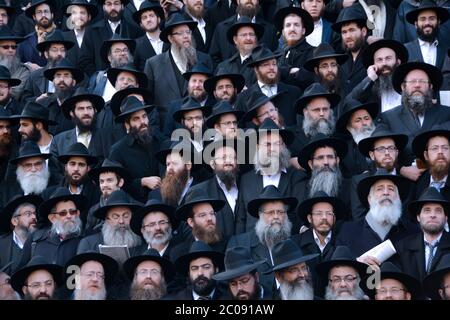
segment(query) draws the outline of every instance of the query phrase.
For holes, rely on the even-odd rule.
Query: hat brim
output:
[[[205,90],[210,96],[211,94],[212,96],[218,81],[224,79],[230,79],[238,93],[240,93],[244,87],[245,85],[245,79],[242,75],[238,74],[220,74],[222,75],[213,76],[206,80],[203,84]]]
[[[121,123],[124,122],[127,117],[136,112],[141,110],[145,110],[148,113],[152,111],[155,107],[156,106],[150,105],[144,105],[142,106],[130,109],[126,111],[115,117],[115,122]]]
[[[81,94],[83,95],[79,95],[73,96],[67,99],[62,103],[61,108],[62,112],[66,118],[70,120],[71,118],[70,112],[74,107],[77,102],[83,101],[87,100],[91,102],[98,113],[103,109],[105,103],[102,97],[99,96],[94,94]]]
[[[117,43],[122,42],[120,43],[125,43],[128,48],[129,49],[131,54],[133,54],[135,50],[136,44],[134,40],[130,39],[113,39],[111,40],[107,40],[103,41],[102,45],[100,48],[100,56],[103,62],[104,61],[108,66],[110,63],[109,59],[108,61],[108,56],[109,50],[113,43]]]
[[[251,27],[255,32],[256,36],[258,40],[261,39],[264,34],[264,27],[258,23],[254,23],[250,22],[251,23],[235,23],[229,27],[226,34],[228,42],[233,45],[235,45],[234,41],[233,39],[238,30],[243,27]]]
[[[31,158],[34,157],[40,157],[46,159],[47,159],[51,158],[51,154],[45,153],[38,153],[34,154],[29,154],[21,156],[15,158],[10,160],[10,161],[12,164],[16,164],[21,161],[25,159]]]
[[[102,167],[97,167],[90,170],[88,173],[89,176],[94,183],[99,184],[99,176],[101,173],[108,172],[113,172],[120,176],[124,181],[124,185],[126,185],[132,180],[130,175],[126,169],[120,167],[114,166],[100,166]]]
[[[132,217],[130,222],[130,226],[133,232],[138,235],[142,236],[141,227],[142,229],[142,222],[146,215],[152,212],[162,212],[168,217],[172,227],[172,230],[176,230],[178,228],[179,222],[176,218],[175,212],[175,208],[169,205],[162,203],[158,204],[154,204],[143,207],[136,211]]]
[[[389,135],[384,135],[369,137],[361,140],[358,144],[358,148],[361,153],[362,154],[366,157],[370,157],[370,151],[373,151],[373,146],[376,141],[381,139],[388,138],[394,140],[395,145],[399,152],[400,152],[405,148],[407,144],[409,139],[407,135],[401,134],[387,134]]]
[[[440,21],[440,25],[441,25],[446,22],[449,18],[449,13],[445,7],[429,6],[423,6],[412,10],[406,13],[405,17],[408,22],[413,25],[415,25],[415,21],[416,21],[418,16],[421,11],[430,10],[436,11],[438,18]]]
[[[68,195],[60,196],[51,198],[45,201],[41,204],[39,208],[39,212],[40,216],[44,218],[51,214],[51,210],[58,202],[63,201],[73,201],[75,204],[77,209],[80,211],[87,209],[87,199],[85,196],[78,194],[70,194]]]
[[[362,104],[346,112],[340,116],[336,123],[336,127],[337,131],[342,132],[348,132],[347,127],[349,121],[353,113],[359,110],[365,109],[370,115],[372,119],[372,122],[374,122],[380,111],[380,108],[378,103],[372,102],[373,103],[368,103]]]
[[[433,300],[442,300],[441,296],[440,296],[438,291],[441,287],[442,280],[445,275],[449,273],[450,273],[450,265],[449,267],[438,270],[433,272],[428,275],[427,275],[423,281],[423,289],[427,297],[431,298]]]
[[[421,212],[423,206],[428,203],[439,204],[444,208],[445,213],[447,217],[449,213],[448,209],[450,205],[450,201],[436,199],[436,200],[432,199],[426,200],[427,199],[424,200],[417,200],[413,201],[408,204],[408,212],[413,219],[415,220],[417,215]]]
[[[369,194],[370,189],[375,182],[379,180],[385,179],[390,180],[397,186],[400,198],[402,202],[405,200],[409,193],[411,185],[408,179],[398,175],[386,174],[388,175],[373,175],[365,178],[360,181],[357,187],[358,196],[362,204],[367,208],[369,207],[368,199],[367,198]]]
[[[90,155],[83,154],[79,153],[81,154],[62,155],[61,155],[57,157],[60,163],[61,162],[63,164],[67,164],[68,161],[73,157],[78,157],[85,158],[88,166],[92,166],[96,164],[97,164],[98,160],[97,157]]]
[[[217,199],[211,199],[205,198],[207,199],[201,199],[187,203],[177,208],[175,212],[175,214],[176,218],[180,220],[187,221],[187,220],[191,214],[191,211],[192,207],[198,204],[204,203],[208,203],[212,206],[214,211],[217,212],[221,210],[225,205],[225,201]]]
[[[291,14],[295,14],[301,17],[303,27],[305,28],[305,32],[304,37],[310,35],[314,30],[314,23],[313,19],[309,13],[305,10],[298,7],[288,6],[290,7],[285,7],[278,10],[275,14],[274,19],[273,17],[274,24],[277,30],[281,33],[284,24],[284,20],[287,15]]]
[[[56,72],[60,70],[69,70],[72,74],[73,77],[76,81],[78,85],[84,78],[84,72],[79,69],[71,67],[56,67],[54,68],[48,69],[44,71],[44,75],[47,80],[52,81]]]
[[[389,279],[393,279],[398,281],[405,286],[407,291],[411,294],[411,300],[414,300],[420,298],[422,294],[421,284],[417,279],[404,273],[394,272],[380,272],[380,280]],[[367,293],[370,298],[374,300],[376,293],[376,288],[372,289],[367,289]]]
[[[364,282],[366,282],[362,280],[365,278],[367,269],[369,266],[363,263],[359,262],[355,260],[347,260],[341,259],[343,260],[331,260],[322,262],[316,266],[316,270],[319,276],[327,282],[328,282],[329,271],[334,267],[343,265],[344,266],[349,266],[355,268],[360,276],[361,280],[362,278],[360,285]]]
[[[183,275],[187,275],[189,270],[189,265],[191,261],[201,257],[205,257],[210,258],[213,262],[215,267],[219,267],[219,270],[223,270],[224,264],[223,260],[224,258],[224,254],[216,251],[199,251],[195,252],[189,253],[179,257],[175,262],[175,265],[178,272]]]
[[[144,254],[144,255],[135,256],[127,260],[123,265],[123,269],[128,278],[132,281],[134,278],[135,270],[139,264],[145,261],[153,261],[159,264],[164,274],[165,281],[168,283],[174,278],[176,270],[172,262],[162,257],[153,256]]]
[[[252,103],[254,103],[251,107],[243,116],[241,121],[243,122],[243,123],[252,121],[253,118],[256,117],[256,113],[258,108],[259,108],[268,102],[270,102],[274,103],[274,99],[281,95],[282,92],[276,92],[278,93],[273,95],[270,97],[266,96],[262,96],[256,101]]]
[[[305,69],[311,72],[315,72],[314,68],[318,66],[321,60],[326,59],[332,59],[332,58],[336,59],[337,64],[340,65],[344,64],[347,60],[348,60],[349,56],[345,54],[325,54],[327,55],[318,56],[307,60],[304,66]]]
[[[148,79],[145,73],[136,70],[132,70],[121,68],[109,68],[107,71],[107,77],[110,82],[114,87],[117,80],[118,75],[122,72],[127,72],[131,73],[136,77],[139,84],[139,87],[144,88],[146,88],[148,84]]]
[[[308,221],[306,217],[312,213],[312,208],[315,204],[324,202],[332,205],[334,214],[336,219],[340,219],[346,216],[346,210],[345,205],[339,198],[335,197],[327,196],[329,197],[319,197],[309,198],[300,203],[297,209],[297,215],[304,221]]]
[[[332,109],[336,107],[339,103],[341,99],[341,98],[338,94],[334,93],[317,93],[308,96],[304,96],[298,99],[295,103],[296,110],[298,114],[302,114],[303,116],[303,110],[307,105],[308,102],[316,98],[324,98],[328,100]]]
[[[364,25],[366,25],[366,21],[365,19],[357,18],[351,18],[353,19],[348,19],[332,24],[331,27],[333,30],[335,32],[340,35],[341,33],[341,29],[343,25],[348,23],[351,22],[361,23]]]
[[[142,14],[146,11],[154,11],[158,16],[161,20],[161,22],[166,19],[165,18],[164,11],[162,7],[160,6],[151,6],[153,7],[148,7],[137,11],[132,14],[132,16],[133,20],[138,24],[136,25],[140,25],[141,21],[140,20]]]
[[[424,152],[428,143],[428,140],[432,138],[433,137],[439,136],[443,136],[450,140],[450,131],[448,130],[440,129],[438,130],[431,130],[421,133],[415,137],[412,143],[412,150],[416,157],[422,160],[423,161],[425,161],[424,154]]]
[[[110,101],[110,107],[114,115],[116,116],[120,115],[120,106],[124,99],[130,95],[134,94],[138,94],[142,96],[144,100],[144,102],[148,105],[150,105],[152,100],[152,96],[150,92],[146,89],[141,87],[130,87],[126,88],[116,92],[112,97]]]
[[[160,35],[160,40],[162,40],[164,42],[169,43],[168,37],[172,31],[173,28],[180,25],[187,25],[193,32],[197,26],[197,22],[193,21],[183,20],[165,27],[161,32]]]
[[[286,268],[294,265],[312,260],[318,257],[320,255],[318,254],[308,254],[310,255],[305,255],[289,261],[287,261],[272,268],[268,273],[273,272],[280,271]]]
[[[40,52],[44,52],[50,45],[55,43],[62,44],[63,44],[67,51],[73,47],[74,46],[74,42],[66,40],[59,40],[57,41],[44,41],[36,45],[36,49]]]
[[[279,59],[282,55],[282,53],[274,53],[272,54],[267,56],[261,57],[255,60],[252,60],[245,65],[248,67],[254,67],[265,61],[273,59]]]
[[[311,169],[308,164],[309,160],[311,160],[312,156],[316,149],[327,146],[333,148],[342,162],[343,158],[344,159],[347,153],[348,149],[347,143],[343,140],[331,137],[326,138],[318,140],[310,143],[305,146],[300,152],[298,156],[298,161],[299,165],[309,173]]]
[[[19,79],[13,78],[1,78],[0,76],[0,81],[4,81],[8,82],[8,85],[12,87],[20,85],[23,82]],[[1,38],[0,41],[2,41]]]
[[[407,74],[413,70],[418,70],[416,69],[422,70],[427,74],[433,86],[433,91],[438,91],[442,85],[443,79],[442,73],[439,69],[432,65],[422,62],[407,62],[409,63],[404,63],[400,65],[394,70],[392,78],[392,82],[394,90],[401,95],[402,91],[401,86]]]
[[[85,252],[87,253],[82,253],[75,256],[67,262],[65,269],[71,266],[76,266],[81,267],[85,262],[92,261],[96,261],[100,263],[103,267],[105,275],[105,282],[109,284],[114,280],[114,277],[117,273],[119,269],[119,266],[115,259],[107,255],[95,252]]]
[[[267,262],[264,260],[248,265],[243,265],[237,268],[233,269],[229,269],[223,272],[215,274],[212,278],[217,281],[228,281],[244,275],[249,273],[257,269],[258,267]]]
[[[381,39],[371,44],[365,49],[363,57],[363,64],[365,69],[374,64],[374,59],[373,59],[375,52],[382,48],[389,48],[393,50],[396,54],[397,59],[401,59],[401,63],[407,63],[409,56],[408,51],[404,45],[397,41],[389,39]]]
[[[47,3],[51,8],[54,14],[55,4],[53,1],[54,0],[40,0],[42,1],[38,1],[29,7],[25,10],[25,15],[30,18],[33,19],[34,11],[36,7],[42,4]]]
[[[0,216],[0,233],[3,232],[7,233],[11,232],[10,225],[10,221],[14,213],[18,206],[25,203],[29,203],[35,206],[37,210],[43,201],[42,197],[35,195],[31,194],[29,195],[21,196],[12,200],[4,207]]]
[[[21,120],[19,119],[31,119],[39,121],[44,123],[50,126],[51,125],[56,125],[59,123],[57,122],[49,119],[45,119],[41,117],[38,115],[30,115],[24,114],[26,115],[19,114],[21,115],[12,115],[10,118],[11,121],[18,122]]]
[[[214,128],[214,126],[221,116],[228,114],[234,114],[238,120],[241,119],[245,112],[240,110],[229,110],[227,111],[216,113],[207,118],[205,123],[208,128]]]
[[[99,219],[101,220],[105,220],[108,210],[118,207],[127,207],[133,212],[132,217],[134,213],[134,212],[141,208],[138,204],[126,202],[127,203],[115,203],[111,205],[105,205],[101,207],[100,207],[94,212],[94,216]]]
[[[178,123],[180,123],[184,113],[189,111],[196,110],[200,110],[203,112],[203,116],[206,117],[211,113],[211,107],[206,105],[202,106],[195,106],[183,109],[180,109],[174,112],[173,115],[173,120]]]
[[[66,4],[61,7],[61,12],[66,16],[68,17],[72,14],[68,12],[67,11],[70,6],[82,6],[86,8],[91,17],[91,21],[98,15],[98,11],[97,7],[93,4],[89,2],[78,3],[74,2],[76,3],[70,3]]]
[[[298,200],[294,197],[282,197],[278,198],[260,198],[254,199],[249,202],[247,206],[247,210],[250,215],[256,218],[259,218],[259,210],[262,205],[267,202],[280,201],[289,206],[289,211],[291,211],[295,210],[298,203]]]
[[[62,282],[62,275],[63,269],[61,266],[54,264],[42,264],[38,265],[35,265],[23,268],[17,271],[12,275],[10,280],[12,288],[18,293],[22,296],[24,295],[22,289],[28,276],[33,272],[37,270],[45,270],[52,274],[53,278],[57,284],[57,288]]]

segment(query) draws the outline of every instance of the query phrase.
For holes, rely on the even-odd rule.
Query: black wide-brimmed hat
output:
[[[217,104],[213,107],[212,113],[206,120],[206,124],[209,128],[213,128],[217,121],[219,121],[220,117],[226,114],[234,114],[239,122],[239,120],[242,117],[244,113],[243,111],[234,109],[231,104],[227,101],[226,100],[222,100]]]
[[[72,144],[68,149],[66,153],[62,154],[57,157],[60,162],[64,164],[65,164],[73,157],[80,157],[85,158],[88,166],[92,166],[96,164],[98,160],[97,157],[91,155],[85,145],[81,143],[77,142],[77,143]]]
[[[0,41],[6,40],[15,41],[16,43],[16,44],[21,42],[25,40],[23,37],[19,37],[15,35],[12,31],[7,25],[2,25],[4,26],[0,26]]]
[[[120,114],[115,117],[115,121],[120,123],[125,121],[126,118],[132,114],[136,112],[141,110],[145,110],[147,113],[153,109],[155,107],[152,105],[147,105],[136,97],[134,96],[130,96],[124,99],[121,104],[120,107]],[[117,110],[112,113],[117,114]]]
[[[240,246],[236,246],[228,249],[225,253],[224,263],[225,267],[225,271],[213,275],[212,279],[219,281],[228,281],[244,275],[249,273],[257,269],[258,267],[267,261],[263,260],[255,262],[248,248]]]
[[[339,198],[330,196],[324,191],[318,191],[310,198],[306,199],[300,203],[297,209],[297,214],[303,221],[307,221],[307,216],[312,214],[312,209],[315,204],[319,203],[323,203],[323,202],[331,204],[335,218],[338,219],[345,217],[347,209],[345,208],[345,204]]]
[[[310,142],[303,147],[298,156],[298,162],[300,166],[308,172],[311,172],[311,169],[308,164],[308,161],[312,159],[314,153],[318,148],[329,147],[333,148],[342,162],[347,153],[348,149],[347,143],[342,139],[330,136],[327,136],[321,133],[319,133],[310,140]]]
[[[394,70],[392,78],[392,82],[394,90],[400,94],[403,92],[401,86],[404,80],[408,73],[412,71],[417,69],[422,70],[428,75],[430,81],[433,86],[433,90],[438,91],[442,85],[443,79],[442,73],[439,69],[432,65],[427,63],[421,62],[407,62],[400,65]]]
[[[80,83],[84,78],[84,73],[80,69],[75,67],[70,61],[64,58],[58,62],[57,63],[54,67],[49,68],[44,71],[44,75],[49,81],[53,81],[54,76],[57,71],[62,70],[67,70],[71,72],[72,76],[76,81],[78,83]]]
[[[54,9],[56,8],[53,0],[33,0],[30,2],[30,6],[25,10],[25,15],[32,19],[32,17],[35,13],[35,8],[40,5],[45,3],[49,5],[50,6],[53,13]]]
[[[145,205],[138,210],[133,214],[130,222],[130,226],[133,232],[138,235],[142,235],[141,229],[142,227],[142,222],[145,217],[151,212],[161,212],[167,216],[172,227],[172,230],[176,230],[179,224],[179,220],[176,218],[175,211],[176,208],[165,203],[160,199],[149,199],[145,204]]]
[[[189,111],[196,110],[201,110],[203,112],[203,116],[206,117],[208,116],[211,110],[211,107],[206,105],[202,106],[196,99],[190,96],[183,100],[183,104],[181,105],[180,109],[174,112],[173,115],[174,122],[181,123],[184,113]]]
[[[11,115],[10,111],[4,108],[0,108],[0,120],[6,120],[10,122],[11,123],[15,123],[17,122],[15,118],[12,116]]]
[[[8,68],[2,65],[0,65],[0,81],[4,81],[8,83],[8,85],[12,87],[20,85],[22,81],[20,79],[12,78],[10,72]]]
[[[131,180],[131,176],[129,172],[118,162],[105,158],[101,166],[96,167],[90,170],[88,173],[89,176],[94,183],[99,184],[99,177],[101,173],[108,172],[113,172],[120,176],[124,180],[124,184],[128,184]]]
[[[237,91],[237,94],[241,92],[245,85],[245,79],[241,74],[235,73],[230,73],[226,70],[222,68],[220,68],[215,75],[204,81],[203,85],[205,90],[209,95],[213,95],[213,91],[215,90],[217,83],[220,80],[225,79],[229,79],[233,84],[233,85]]]
[[[114,33],[113,34],[110,39],[104,40],[100,48],[100,56],[103,61],[107,64],[108,64],[109,66],[110,62],[108,59],[108,55],[111,47],[114,43],[124,43],[128,48],[131,55],[135,51],[136,43],[134,39],[122,37],[122,36],[118,34]]]
[[[338,119],[336,123],[336,130],[342,132],[342,133],[347,132],[347,126],[349,121],[351,117],[355,111],[363,109],[367,111],[370,114],[373,124],[380,111],[380,107],[378,103],[374,102],[363,103],[357,100],[349,98],[345,100],[343,105],[341,114]]]
[[[16,164],[21,161],[28,158],[35,157],[40,157],[44,159],[49,159],[52,155],[48,153],[41,153],[40,149],[36,142],[28,140],[26,140],[20,145],[17,157],[14,158],[9,161],[13,164]]]
[[[408,195],[410,190],[411,184],[410,180],[402,176],[389,173],[385,168],[380,168],[372,175],[364,178],[358,183],[357,188],[358,196],[361,202],[365,207],[369,207],[368,198],[369,193],[372,186],[376,181],[385,179],[390,180],[397,186],[399,195],[401,201],[404,201]]]
[[[164,24],[164,28],[161,32],[160,35],[160,39],[165,42],[167,43],[169,42],[168,37],[171,33],[173,29],[177,26],[183,25],[187,25],[193,32],[197,26],[197,22],[192,19],[185,16],[180,12],[174,12],[168,17]]]
[[[273,246],[271,253],[272,253],[274,268],[270,271],[280,271],[294,265],[312,260],[319,256],[319,254],[313,254],[305,255],[297,244],[291,239],[289,239],[279,242]]]
[[[427,297],[431,298],[433,300],[440,300],[442,299],[439,293],[439,289],[442,289],[442,283],[444,276],[450,273],[450,254],[445,254],[440,260],[436,267],[434,271],[427,275],[423,281],[423,288],[425,293]]]
[[[107,212],[112,208],[119,207],[128,207],[133,213],[141,207],[137,202],[132,200],[128,194],[122,190],[119,189],[111,193],[110,197],[107,200],[105,205],[100,207],[94,212],[94,216],[99,219],[104,220],[106,219]]]
[[[212,76],[213,74],[213,72],[209,67],[202,63],[197,63],[191,68],[184,73],[183,72],[183,76],[188,82],[190,78],[190,77],[195,74],[202,74],[208,77],[208,78]]]
[[[45,201],[40,205],[39,210],[39,215],[42,217],[46,217],[53,212],[50,212],[56,204],[62,201],[73,201],[76,207],[79,211],[83,211],[87,206],[88,202],[86,197],[80,194],[71,194],[67,187],[58,187],[52,194],[49,199]]]
[[[415,219],[418,214],[420,214],[421,210],[424,205],[428,203],[439,204],[444,208],[444,211],[447,216],[449,215],[449,210],[450,202],[443,196],[441,194],[436,188],[432,187],[427,187],[422,193],[418,199],[409,203],[408,208],[408,213]]]
[[[128,64],[126,65],[121,67],[111,68],[107,69],[107,76],[112,85],[115,86],[118,77],[120,73],[125,72],[127,72],[133,74],[136,78],[139,85],[139,87],[146,88],[148,83],[148,79],[146,74],[136,69],[133,64]]]
[[[72,266],[77,266],[81,269],[82,265],[87,262],[91,261],[95,261],[100,263],[104,270],[105,279],[105,283],[110,284],[113,280],[119,269],[119,266],[115,259],[107,255],[96,252],[87,252],[78,254],[71,258],[66,264],[65,269],[70,277],[70,274],[68,268]]]
[[[209,203],[212,207],[215,212],[219,211],[225,206],[225,201],[219,199],[209,197],[204,190],[195,189],[193,190],[189,190],[185,197],[185,201],[183,205],[179,206],[176,210],[175,214],[177,219],[186,221],[192,214],[192,209],[195,205],[203,203]]]
[[[153,261],[157,263],[161,266],[162,271],[164,274],[164,278],[167,283],[171,281],[175,275],[176,270],[174,264],[169,260],[161,256],[156,249],[150,248],[145,252],[141,255],[132,257],[125,261],[123,265],[123,268],[128,278],[132,281],[134,278],[136,268],[144,261]]]
[[[363,9],[359,4],[356,4],[346,8],[343,8],[340,12],[336,21],[332,26],[332,28],[336,33],[340,34],[342,25],[346,24],[350,22],[359,22],[364,24],[365,25],[367,20],[367,16]]]
[[[64,115],[67,119],[71,119],[70,112],[74,109],[77,102],[84,101],[86,100],[91,102],[94,108],[95,108],[98,114],[103,108],[105,103],[103,98],[101,96],[88,92],[84,87],[80,87],[75,90],[74,94],[63,102],[60,107]]]
[[[125,7],[130,1],[131,0],[120,0],[121,4]],[[104,5],[105,0],[100,0],[98,1],[97,1],[100,5]]]
[[[165,140],[161,145],[161,149],[156,152],[155,156],[158,161],[161,165],[165,166],[166,164],[167,155],[171,154],[173,152],[178,153],[182,156],[186,155],[188,161],[194,162],[191,156],[194,151],[195,147],[189,142],[182,140],[181,141]]]
[[[248,213],[254,217],[259,218],[259,212],[260,208],[263,204],[267,202],[280,201],[289,206],[289,210],[294,210],[298,203],[297,199],[295,197],[291,197],[285,196],[280,192],[278,188],[272,185],[269,185],[262,189],[262,190],[258,197],[248,202],[247,209]]]
[[[396,54],[397,59],[401,59],[401,63],[407,63],[409,56],[408,51],[405,46],[401,43],[395,40],[389,39],[381,39],[374,42],[367,47],[364,52],[363,59],[363,63],[366,68],[374,64],[374,56],[375,52],[382,48],[389,48],[393,50]]]
[[[301,17],[302,24],[305,31],[304,37],[310,35],[314,30],[314,22],[312,16],[305,10],[299,7],[289,6],[280,9],[276,12],[273,19],[275,27],[281,33],[282,29],[283,31],[284,20],[288,15],[293,14],[297,15]]]
[[[257,116],[257,112],[259,108],[269,102],[275,103],[272,101],[281,94],[279,93],[275,94],[270,97],[266,96],[262,91],[258,90],[253,90],[248,97],[247,102],[248,109],[246,113],[243,115],[242,120],[243,123],[251,121],[251,120]]]
[[[20,115],[15,115],[10,117],[13,119],[31,119],[35,120],[40,121],[47,124],[48,125],[55,125],[58,123],[57,122],[49,119],[49,109],[39,103],[33,101],[29,101],[25,106],[22,111]]]
[[[13,289],[17,292],[23,296],[22,288],[25,284],[28,277],[32,272],[39,270],[45,270],[49,272],[52,276],[57,285],[55,286],[58,287],[62,282],[62,278],[63,270],[62,266],[48,262],[44,257],[39,255],[34,255],[31,259],[24,267],[16,271],[11,277],[10,282]]]
[[[98,14],[98,10],[97,6],[93,3],[89,2],[86,0],[71,0],[71,1],[61,7],[61,12],[65,15],[70,17],[71,13],[67,11],[69,7],[74,5],[77,6],[82,6],[86,8],[88,12],[91,16],[91,22]]]
[[[345,54],[337,54],[333,48],[329,43],[323,42],[325,43],[320,43],[318,47],[313,50],[313,54],[311,58],[304,63],[304,68],[309,71],[314,72],[314,68],[319,66],[321,60],[325,59],[329,59],[333,58],[336,59],[337,64],[341,65],[346,62],[349,56]]]
[[[116,116],[120,115],[120,107],[122,103],[125,98],[131,95],[141,95],[144,101],[147,105],[151,104],[153,98],[151,94],[148,89],[140,87],[136,87],[130,86],[126,88],[118,91],[113,95],[109,103],[114,116]]]
[[[253,22],[252,21],[249,17],[245,16],[242,16],[234,22],[228,29],[226,34],[228,42],[234,45],[233,37],[234,37],[240,28],[245,27],[251,27],[255,32],[256,36],[258,40],[263,36],[264,32],[264,28],[261,24]]]
[[[266,118],[260,126],[259,126],[257,130],[258,142],[260,137],[260,136],[265,134],[272,133],[278,133],[281,137],[286,145],[290,145],[294,141],[295,137],[294,133],[291,130],[287,129],[281,128],[270,118]]]
[[[430,130],[426,131],[419,134],[415,137],[412,143],[412,150],[416,157],[422,160],[423,161],[425,161],[424,155],[424,151],[426,150],[428,143],[429,140],[434,137],[440,136],[445,137],[450,141],[450,130],[445,130],[447,129],[442,128],[442,126],[435,126]]]
[[[359,274],[361,279],[365,278],[368,265],[357,261],[355,255],[354,257],[350,250],[347,246],[337,246],[333,254],[330,259],[331,260],[324,261],[320,263],[316,266],[316,270],[319,275],[328,282],[329,272],[333,267],[338,266],[348,266],[352,267],[357,270]]]
[[[36,45],[36,49],[41,52],[43,52],[48,49],[51,45],[55,43],[62,44],[65,48],[67,52],[71,48],[76,44],[72,41],[68,40],[64,38],[63,33],[59,30],[55,29],[54,31],[46,35],[45,39],[41,42]]]
[[[11,232],[11,219],[16,209],[21,205],[27,203],[34,205],[37,211],[39,207],[43,200],[40,196],[31,194],[29,195],[18,195],[11,199],[3,209],[0,215],[0,233],[4,232],[7,233]]]
[[[320,97],[325,98],[329,101],[331,109],[337,106],[341,99],[339,95],[335,93],[331,93],[326,90],[321,84],[317,83],[313,83],[305,90],[302,96],[295,103],[295,107],[298,114],[303,114],[303,110],[311,100]]]
[[[374,150],[374,143],[378,140],[388,138],[393,140],[398,151],[401,152],[406,146],[408,142],[409,137],[405,134],[392,133],[392,132],[388,130],[378,126],[372,133],[370,137],[362,139],[358,144],[358,149],[364,156],[369,157],[369,152]]]
[[[281,57],[283,53],[277,52],[273,52],[268,48],[264,45],[259,45],[253,49],[251,56],[251,61],[246,64],[247,67],[254,67],[265,61],[273,59],[277,59]]]
[[[446,22],[449,18],[449,13],[447,8],[445,7],[437,6],[435,2],[430,0],[424,0],[422,1],[421,1],[419,6],[408,11],[405,16],[406,20],[411,24],[415,25],[417,18],[420,13],[421,12],[425,10],[430,10],[435,11],[440,21],[440,25],[441,25]]]
[[[161,20],[161,22],[165,20],[164,10],[163,9],[159,1],[151,1],[153,0],[147,1],[147,0],[143,2],[142,2],[138,10],[132,14],[133,20],[138,24],[136,25],[140,25],[141,21],[140,22],[141,16],[145,11],[153,10],[151,11],[153,11],[158,15]]]
[[[204,257],[209,258],[213,261],[214,266],[220,270],[223,270],[224,254],[220,252],[215,251],[207,244],[200,240],[198,240],[193,242],[190,248],[189,252],[181,256],[175,261],[175,265],[178,272],[183,275],[187,275],[189,270],[189,265],[191,261],[200,258]]]
[[[16,14],[16,8],[13,7],[6,4],[4,0],[3,0],[1,1],[0,2],[0,9],[2,9],[6,10],[8,17],[11,17],[15,12]]]

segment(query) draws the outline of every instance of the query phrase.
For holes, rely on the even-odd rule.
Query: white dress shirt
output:
[[[306,41],[312,46],[316,47],[322,42],[323,26],[322,18],[316,22],[315,24],[314,22],[314,27],[313,32],[306,37]]]
[[[277,89],[277,85],[271,85],[265,84],[258,80],[257,82],[259,87],[261,88],[262,94],[263,92],[266,96],[270,97],[276,94],[277,94],[278,90]]]
[[[21,249],[23,249],[24,244],[17,235],[15,231],[13,231],[13,242]]]
[[[265,187],[269,185],[272,185],[278,188],[279,183],[281,176],[281,172],[287,173],[286,172],[288,171],[284,168],[283,168],[280,173],[272,175],[263,175],[263,187]]]
[[[224,183],[216,176],[216,178],[220,187],[224,193],[225,196],[229,205],[234,213],[237,199],[238,197],[238,189],[236,185],[235,185],[229,190],[228,191]]]
[[[381,94],[381,112],[384,112],[389,110],[400,105],[401,105],[401,95],[396,92],[396,91],[392,89],[388,92],[382,91]]]
[[[436,66],[436,62],[437,50],[438,40],[436,40],[432,43],[426,42],[420,39],[418,39],[420,47],[420,48],[424,62],[430,64],[434,66]]]
[[[83,40],[85,32],[85,29],[81,30],[74,30],[75,35],[78,45],[78,46],[80,49],[83,41]]]
[[[84,136],[80,132],[78,128],[79,127],[75,127],[77,139],[77,142],[84,144],[85,144],[85,140],[84,142],[85,137],[86,137],[87,142],[88,146],[86,146],[87,149],[90,143],[92,137],[92,133],[90,131],[86,133],[84,133],[86,136]]]
[[[112,31],[112,33],[116,33],[115,32],[120,23],[120,21],[114,22],[113,22],[109,20],[108,21],[108,22]]]
[[[147,38],[149,39],[150,43],[154,50],[157,55],[162,53],[163,46],[164,42],[163,41],[159,39],[159,37],[155,39],[151,38],[149,34],[147,32],[146,34]]]
[[[332,232],[331,230],[325,238],[325,245],[322,245],[319,238],[316,233],[314,229],[313,230],[313,236],[315,241],[321,252],[323,252],[323,251],[328,243],[330,242],[332,236]]]
[[[112,97],[117,91],[115,88],[108,79],[106,79],[106,83],[103,94],[102,96],[105,102],[106,102],[110,101]],[[104,74],[104,77],[107,77],[106,71]]]

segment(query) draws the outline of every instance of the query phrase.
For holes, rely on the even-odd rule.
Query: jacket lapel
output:
[[[423,279],[426,273],[425,272],[425,251],[423,237],[423,233],[421,232],[409,243],[407,245],[406,249],[411,252],[412,257],[413,256],[420,279]]]
[[[417,123],[416,122],[411,113],[404,108],[402,108],[400,115],[400,119],[404,126],[407,127],[408,131],[414,135],[421,130],[421,129]]]

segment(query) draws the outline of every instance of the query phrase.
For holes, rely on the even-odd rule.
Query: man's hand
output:
[[[360,262],[364,263],[370,266],[378,268],[381,264],[381,263],[379,260],[372,256],[365,256],[363,257],[358,257],[356,260]]]
[[[25,65],[31,70],[29,71],[33,71],[43,68],[37,64],[29,62],[26,62]]]
[[[300,69],[296,67],[295,68],[291,68],[289,72],[291,75],[297,73]]]
[[[52,96],[50,95],[52,94],[45,93],[41,94],[41,95],[37,97],[35,101],[38,102],[44,99],[45,98]]]
[[[369,45],[379,40],[383,39],[382,37],[370,36],[368,37],[367,37],[366,41]]]
[[[367,71],[367,75],[372,81],[376,81],[378,78],[377,70],[378,72],[378,70],[376,66],[374,65],[372,65],[368,67]]]
[[[152,190],[156,189],[156,188],[160,187],[161,183],[161,178],[157,176],[151,176],[149,177],[145,177],[141,179],[141,186],[144,187],[148,188]]]
[[[400,173],[402,176],[407,178],[413,181],[417,181],[421,175],[426,169],[420,169],[415,166],[410,166],[406,167],[402,167],[400,170]]]

